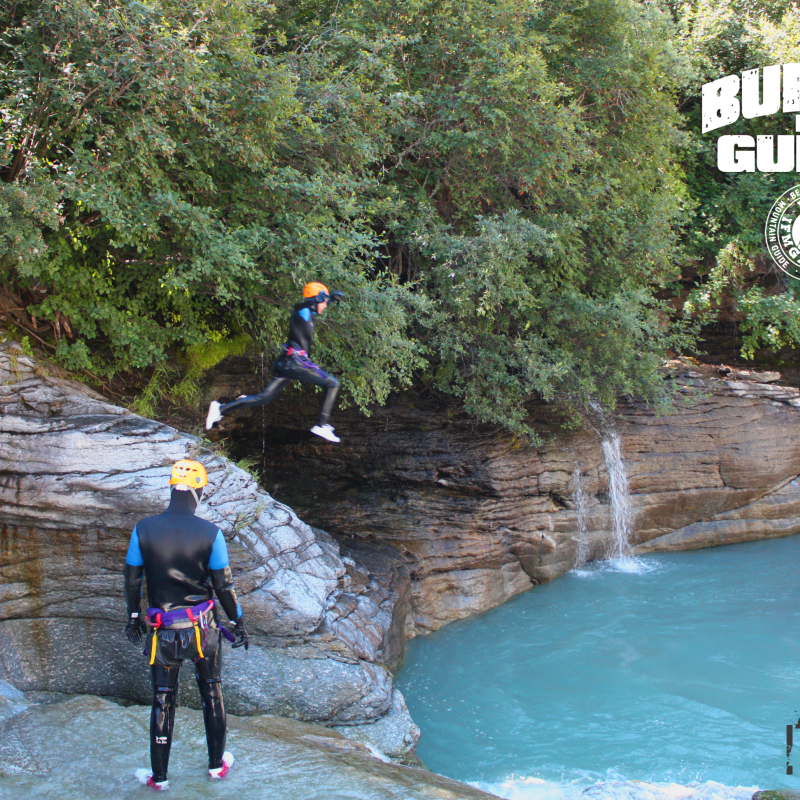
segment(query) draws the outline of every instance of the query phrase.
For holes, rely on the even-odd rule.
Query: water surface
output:
[[[418,754],[432,770],[513,797],[567,796],[598,781],[631,780],[701,787],[688,795],[675,786],[670,796],[748,797],[723,787],[800,787],[799,779],[786,775],[786,725],[800,717],[800,535],[788,538],[643,558],[625,572],[608,563],[593,564],[518,597],[503,606],[411,642],[397,682],[423,735]],[[800,773],[800,729],[795,762]]]

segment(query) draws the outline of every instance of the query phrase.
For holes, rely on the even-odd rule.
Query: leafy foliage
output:
[[[630,0],[428,0],[278,1],[45,0],[16,3],[2,12],[0,270],[36,318],[51,324],[54,354],[66,365],[108,374],[182,358],[190,366],[182,397],[193,398],[203,353],[220,352],[221,342],[247,335],[260,348],[282,342],[289,308],[303,283],[319,278],[348,297],[319,320],[317,360],[343,374],[345,396],[364,410],[416,376],[461,399],[469,413],[524,431],[526,401],[535,393],[579,405],[594,396],[612,404],[618,394],[658,395],[657,362],[667,347],[687,342],[681,330],[670,330],[652,292],[676,278],[680,227],[690,205],[678,160],[686,141],[676,103],[678,92],[700,69],[678,48],[678,30],[664,6]]]
[[[726,301],[730,302],[734,311],[741,316],[741,354],[746,359],[754,359],[757,351],[763,349],[778,352],[785,348],[800,348],[800,289],[794,281],[787,283],[783,292],[767,294],[763,287],[756,285],[748,285],[747,278],[752,268],[752,263],[739,241],[734,239],[720,252],[706,282],[690,293],[684,308],[685,313],[707,323],[715,319],[721,305]]]
[[[0,40],[5,67],[0,88],[6,165],[0,190],[0,211],[4,210],[2,264],[8,281],[38,300],[28,310],[54,325],[56,356],[69,367],[113,371],[149,366],[174,349],[190,349],[231,330],[246,329],[264,346],[281,341],[290,296],[307,280],[322,273],[356,294],[364,287],[364,269],[371,270],[369,305],[388,308],[380,318],[386,336],[397,336],[407,319],[379,289],[387,283],[373,268],[370,216],[387,206],[386,194],[373,182],[320,158],[311,145],[326,134],[305,112],[296,94],[296,79],[284,59],[261,56],[255,31],[268,6],[241,2],[170,3],[50,1],[12,5]],[[390,364],[377,363],[379,374],[388,369],[406,379],[413,364],[388,353]],[[367,377],[359,385],[359,400],[374,401],[385,382]]]
[[[766,259],[763,237],[764,224],[772,204],[778,196],[797,182],[796,173],[723,173],[716,168],[716,141],[721,131],[700,135],[700,87],[705,82],[758,67],[800,61],[800,11],[795,3],[778,0],[744,0],[732,3],[718,0],[699,0],[676,7],[680,32],[678,43],[689,72],[681,103],[688,129],[695,132],[684,162],[693,217],[685,232],[685,251],[688,258],[697,260],[703,281],[691,294],[685,312],[707,323],[717,318],[721,309],[728,306],[741,321],[741,354],[751,360],[761,348],[776,352],[785,347],[800,347],[800,306],[797,286]],[[777,115],[749,120],[741,119],[723,132],[735,134],[795,134],[794,115]]]

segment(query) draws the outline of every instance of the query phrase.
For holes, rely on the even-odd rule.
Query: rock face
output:
[[[266,436],[264,485],[313,523],[325,528],[347,547],[390,546],[411,576],[404,626],[407,635],[434,630],[449,622],[492,607],[538,583],[558,577],[583,560],[603,558],[613,549],[614,528],[608,458],[602,444],[618,436],[630,493],[631,547],[638,553],[692,548],[800,533],[800,392],[794,388],[763,383],[694,377],[685,373],[674,376],[680,396],[672,413],[659,416],[645,406],[624,405],[614,419],[570,433],[559,429],[546,403],[535,406],[533,424],[546,443],[535,449],[496,429],[480,425],[428,400],[420,402],[410,394],[395,397],[366,420],[353,411],[337,411],[333,421],[343,442],[333,448],[303,431],[312,422],[317,400],[310,392],[285,403],[278,401],[263,412],[229,418],[222,423],[243,455]],[[220,371],[210,389],[218,395],[253,389],[241,368],[237,380]]]
[[[180,799],[212,796],[245,800],[334,800],[338,798],[359,798],[363,800],[491,800],[492,795],[426,771],[382,762],[365,746],[322,727],[270,716],[240,718],[228,716],[228,746],[237,760],[226,779],[210,789],[206,774],[207,757],[201,712],[180,708],[177,713],[169,776],[171,792]],[[31,797],[59,800],[84,800],[88,798],[142,798],[143,790],[134,777],[135,770],[149,765],[148,709],[141,707],[126,708],[96,697],[79,696],[60,703],[28,706],[24,697],[5,691],[0,681],[0,796],[13,800],[26,800]]]
[[[264,481],[272,497],[202,440],[118,408],[86,388],[50,374],[9,345],[0,349],[0,677],[28,691],[97,694],[145,701],[150,691],[143,657],[124,639],[121,569],[132,525],[166,505],[168,465],[181,457],[197,457],[207,465],[212,487],[200,513],[224,531],[254,644],[249,653],[226,650],[226,698],[234,713],[268,712],[331,725],[398,757],[411,750],[419,734],[387,670],[400,661],[404,639],[496,605],[540,582],[553,579],[584,560],[602,558],[612,551],[621,474],[628,476],[632,552],[685,549],[800,532],[800,391],[774,384],[674,375],[686,401],[662,417],[639,405],[626,405],[614,419],[571,433],[559,429],[548,405],[536,405],[532,422],[546,443],[536,448],[407,393],[369,417],[339,410],[334,420],[343,443],[335,446],[309,434],[318,399],[306,392],[299,396],[305,411],[286,401],[224,420],[222,433],[237,438],[237,456],[265,454]],[[234,361],[235,376],[218,371],[211,396],[252,390],[258,378]],[[314,529],[274,497],[289,503]],[[614,461],[614,438],[622,454]]]
[[[370,725],[388,716],[392,724],[380,726],[378,745],[397,757],[412,749],[419,735],[393,685],[386,664],[392,656],[391,631],[403,583],[383,585],[339,550],[332,538],[300,521],[294,512],[259,489],[252,477],[209,449],[201,440],[115,406],[87,388],[47,372],[13,345],[2,345],[0,353],[0,676],[22,690],[98,694],[146,701],[151,691],[145,658],[122,635],[125,617],[121,573],[131,529],[139,519],[164,509],[169,498],[169,465],[180,458],[198,458],[208,469],[210,486],[198,513],[220,527],[225,534],[240,597],[254,645],[249,652],[225,650],[226,702],[233,713],[268,712],[344,726]]]

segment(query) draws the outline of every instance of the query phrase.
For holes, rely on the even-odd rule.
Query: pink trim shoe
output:
[[[169,784],[168,779],[157,783],[153,779],[153,774],[150,770],[144,769],[136,769],[135,774],[137,779],[140,784],[158,791],[163,791],[169,789]]]
[[[234,757],[231,752],[225,751],[222,757],[222,767],[208,770],[209,778],[213,780],[221,780],[229,773],[231,768],[235,761]]]

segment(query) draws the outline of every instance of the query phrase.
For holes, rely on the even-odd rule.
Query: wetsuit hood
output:
[[[313,314],[317,314],[317,309],[318,301],[317,297],[311,297],[313,298],[308,298],[294,305],[293,310],[295,313],[299,311],[304,308],[308,308]]]
[[[174,488],[171,493],[170,503],[164,513],[171,514],[194,514],[198,505],[191,491],[181,491]],[[202,497],[202,489],[199,489],[199,496]]]

